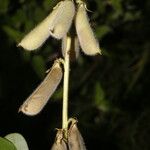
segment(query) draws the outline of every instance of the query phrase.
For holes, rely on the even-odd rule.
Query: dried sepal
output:
[[[69,127],[68,134],[68,144],[69,150],[86,150],[86,149],[83,138],[81,135],[81,134],[78,129],[77,126],[77,120],[76,120],[72,118],[68,121],[71,122],[70,129]]]
[[[79,56],[79,42],[77,37],[75,36],[76,37],[71,37],[71,47],[69,51],[69,53],[71,61],[72,61],[78,58]],[[67,35],[63,37],[62,42],[62,53],[63,57],[65,57],[66,51],[67,39]]]
[[[58,129],[56,136],[55,141],[51,149],[52,150],[67,150],[67,145],[64,139],[64,136],[63,129]]]
[[[57,17],[53,26],[50,26],[49,31],[50,29],[50,33],[54,38],[58,39],[62,39],[67,33],[70,28],[70,27],[72,23],[73,18],[75,14],[75,9],[74,2],[71,0],[65,0],[63,1],[62,1],[60,5],[61,5],[61,13]]]
[[[54,38],[61,39],[68,31],[71,25],[72,21],[75,11],[74,4],[73,2],[69,0],[65,0],[60,2],[54,7],[52,12],[38,25],[30,32],[24,37],[18,45],[18,47],[22,47],[27,50],[31,51],[36,49],[43,45],[43,44],[48,38],[51,34]]]
[[[88,55],[92,55],[101,54],[101,52],[98,41],[97,40],[95,37],[93,32],[90,26],[88,16],[86,11],[87,7],[86,9],[86,4],[81,0],[76,0],[77,5],[78,3],[76,16],[75,20],[75,24],[77,33],[79,40],[79,42],[83,52]]]
[[[23,112],[24,114],[32,116],[37,114],[41,111],[48,101],[49,99],[55,91],[60,82],[62,78],[62,69],[60,65],[60,61],[59,59],[55,61],[50,71],[47,75],[43,81],[35,90],[27,99],[21,106],[19,109],[19,111]]]

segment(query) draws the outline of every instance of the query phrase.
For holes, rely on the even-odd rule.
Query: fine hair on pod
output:
[[[69,122],[71,122],[70,129],[69,127],[68,134],[68,144],[69,150],[86,150],[85,144],[82,136],[81,135],[81,134],[78,129],[77,126],[77,120],[76,120],[72,118],[71,119],[70,117]]]
[[[55,21],[54,25],[49,27],[50,32],[51,36],[52,36],[57,39],[62,39],[67,33],[71,26],[75,13],[75,9],[74,2],[71,0],[65,0],[61,2],[60,1],[61,9],[60,7],[61,11],[60,9],[61,13],[57,17]]]
[[[67,150],[67,145],[64,139],[64,134],[63,129],[58,129],[54,143],[52,146],[51,150]]]
[[[21,41],[17,46],[20,47],[22,47],[27,50],[31,51],[36,49],[42,46],[43,44],[48,38],[51,34],[54,38],[61,39],[68,31],[70,27],[75,13],[75,9],[74,2],[73,2],[70,0],[66,0],[60,2],[54,7],[52,12],[40,23],[24,37]]]
[[[58,59],[57,61],[56,59],[50,71],[42,82],[35,90],[26,100],[21,106],[19,109],[19,113],[20,111],[27,115],[32,116],[37,114],[41,111],[48,101],[49,99],[55,91],[60,82],[62,78],[62,69],[60,65],[60,60]]]
[[[97,40],[95,37],[91,27],[89,23],[89,19],[87,15],[86,8],[86,4],[81,0],[76,0],[77,5],[78,3],[77,10],[75,21],[75,25],[77,33],[79,40],[79,42],[83,52],[88,55],[92,55],[101,54],[101,52],[98,41]]]

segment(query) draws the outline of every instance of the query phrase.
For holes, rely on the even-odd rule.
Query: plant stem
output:
[[[69,37],[67,37],[66,42],[65,58],[64,59],[64,76],[63,91],[63,103],[62,118],[62,128],[66,130],[68,125],[68,93],[69,87],[68,89],[69,85],[69,78],[70,62],[69,53],[71,46],[71,38]]]

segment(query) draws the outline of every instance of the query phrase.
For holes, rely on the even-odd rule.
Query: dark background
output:
[[[78,120],[78,126],[84,138],[88,150],[98,149],[105,150],[109,149],[122,150],[149,150],[150,148],[150,94],[149,90],[150,80],[149,78],[150,74],[149,70],[150,64],[149,58],[150,54],[150,0],[87,0],[87,8],[94,12],[89,12],[91,26],[99,40],[103,54],[102,56],[96,56],[92,57],[86,56],[81,52],[80,56],[76,61],[71,64],[70,85],[69,112],[69,117],[76,117]],[[61,55],[61,42],[50,38],[38,51],[32,52],[27,52],[20,48],[17,48],[16,45],[27,32],[28,32],[47,15],[57,3],[59,1],[47,0],[0,0],[0,137],[10,133],[19,132],[24,136],[28,143],[30,150],[49,150],[52,144],[56,133],[55,128],[61,128],[62,91],[62,82],[61,84],[49,102],[39,115],[32,117],[26,116],[18,112],[18,108],[29,95],[43,79],[45,75],[45,71],[50,67],[55,59]]]

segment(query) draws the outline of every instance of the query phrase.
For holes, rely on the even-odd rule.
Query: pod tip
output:
[[[21,42],[17,44],[16,47],[22,47],[21,44]]]
[[[98,55],[102,55],[102,51],[101,50],[96,54]]]

